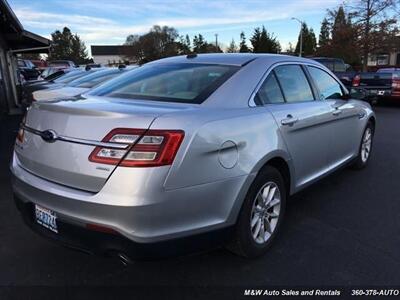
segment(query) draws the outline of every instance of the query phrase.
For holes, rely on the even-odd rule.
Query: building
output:
[[[367,64],[369,68],[374,69],[376,69],[384,67],[400,67],[400,36],[398,36],[396,41],[397,47],[396,47],[390,51],[373,54],[369,54],[368,56],[368,60]]]
[[[368,57],[368,66],[371,67],[377,66],[376,67],[400,66],[400,50],[398,51],[394,51],[386,53],[376,54],[370,54]]]
[[[45,38],[25,30],[6,1],[4,0],[0,0],[0,113],[15,113],[20,112],[20,104],[18,95],[19,79],[17,71],[17,54],[25,52],[34,53],[47,53],[51,42]]]
[[[126,54],[128,53],[132,46],[120,45],[91,45],[91,51],[92,57],[95,64],[108,65],[112,65],[127,64],[136,63],[127,57]]]

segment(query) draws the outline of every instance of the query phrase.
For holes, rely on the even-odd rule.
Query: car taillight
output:
[[[396,74],[393,74],[392,77],[392,89],[398,91],[400,91],[400,76]]]
[[[361,79],[360,75],[356,75],[356,77],[355,75],[352,81],[352,86],[354,87],[358,87],[360,84]]]
[[[101,142],[123,144],[128,146],[124,149],[120,149],[103,147],[96,147],[90,155],[89,160],[93,162],[131,167],[152,167],[172,164],[184,136],[184,132],[180,130],[151,130],[135,129],[119,128],[111,131]]]

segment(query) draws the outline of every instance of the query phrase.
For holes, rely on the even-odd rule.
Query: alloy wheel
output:
[[[371,151],[372,141],[372,131],[370,127],[368,127],[365,131],[362,142],[361,149],[361,159],[364,164],[368,159]]]
[[[273,182],[268,182],[261,187],[254,200],[251,213],[250,222],[251,233],[253,238],[255,242],[259,244],[263,244],[267,242],[273,233],[277,225],[279,217],[281,206],[281,194],[278,185]]]

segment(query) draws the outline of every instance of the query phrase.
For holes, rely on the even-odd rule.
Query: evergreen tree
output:
[[[328,47],[330,43],[330,34],[329,23],[327,19],[328,18],[324,18],[321,24],[321,27],[318,42],[318,46],[321,48]]]
[[[351,21],[350,15],[346,13],[343,6],[339,6],[338,10],[330,11],[329,12],[332,22],[331,29],[331,44],[328,49],[329,49],[328,54],[335,57],[342,58],[346,62],[350,64],[360,64],[360,58],[358,49],[357,44],[357,36],[356,31]]]
[[[251,52],[246,43],[246,38],[244,32],[241,32],[240,37],[239,52],[244,53]]]
[[[186,54],[190,54],[191,52],[191,48],[190,39],[188,35],[184,36],[180,36],[180,42],[178,42],[178,47],[179,49],[178,54],[184,55]]]
[[[49,60],[71,60],[78,64],[83,64],[87,63],[91,61],[88,57],[86,47],[84,43],[77,34],[72,34],[69,28],[64,27],[62,32],[57,30],[51,34],[52,40],[52,47],[49,54]]]
[[[281,51],[281,47],[279,43],[274,35],[267,32],[264,25],[260,31],[260,28],[255,28],[252,36],[250,40],[253,48],[253,52],[256,53],[278,53]]]
[[[202,35],[200,33],[197,37],[197,35],[194,36],[193,41],[193,52],[198,53],[207,53],[207,44],[204,39]]]
[[[295,52],[298,53],[300,52],[300,39],[302,35],[302,55],[305,56],[310,56],[315,54],[316,48],[316,43],[317,45],[315,34],[312,28],[309,29],[306,23],[304,21],[302,24],[301,31],[301,35],[299,32],[298,41],[296,45]]]
[[[237,47],[235,42],[233,38],[232,38],[231,42],[229,46],[226,50],[227,53],[234,53],[238,52],[238,47]]]

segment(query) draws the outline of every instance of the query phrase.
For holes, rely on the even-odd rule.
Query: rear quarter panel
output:
[[[150,128],[157,129],[184,129],[185,137],[165,182],[165,189],[175,189],[229,179],[235,177],[255,174],[269,158],[280,156],[286,160],[290,159],[276,123],[269,111],[262,107],[250,108],[225,110],[221,109],[200,109],[195,113],[165,115],[155,120]]]

